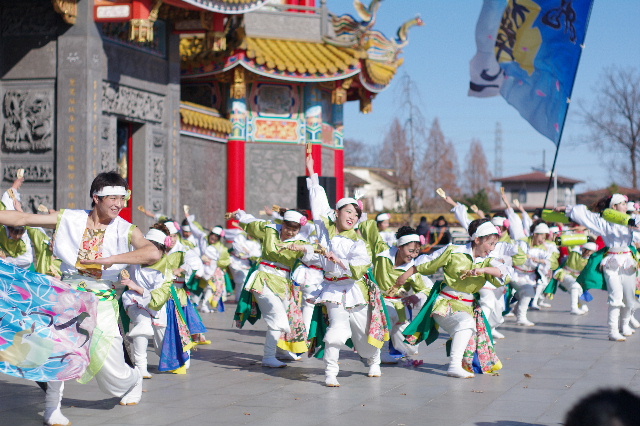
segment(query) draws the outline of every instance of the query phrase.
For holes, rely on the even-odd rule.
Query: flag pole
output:
[[[577,76],[577,69],[578,69],[583,47],[582,46],[578,59],[578,63],[576,66],[576,71],[574,75],[570,93],[567,101],[569,104],[567,107],[567,110],[563,119],[557,144],[551,171],[543,205],[543,211],[546,207],[548,197],[553,180],[560,146],[562,138],[570,104],[570,100],[572,96],[573,89],[575,84],[575,80]],[[586,35],[591,14],[593,6],[593,0],[592,0],[590,5],[588,14],[587,19],[585,25],[585,38],[581,41],[583,46],[586,39]]]

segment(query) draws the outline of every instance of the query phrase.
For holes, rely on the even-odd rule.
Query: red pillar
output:
[[[320,176],[322,176],[323,172],[322,161],[322,144],[320,143],[313,143],[312,146],[312,157],[314,161],[314,169],[316,173]]]
[[[334,166],[336,182],[336,199],[339,200],[344,197],[344,188],[345,190],[344,181],[344,150],[340,148],[334,151]]]
[[[245,140],[235,140],[229,139],[227,146],[227,211],[230,212],[245,208]],[[229,221],[228,227],[231,221]]]

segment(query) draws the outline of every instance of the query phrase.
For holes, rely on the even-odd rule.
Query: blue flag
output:
[[[585,37],[593,0],[510,0],[504,12],[496,40],[496,56],[504,73],[504,79],[501,85],[500,92],[507,102],[516,108],[522,116],[538,131],[557,145],[560,141],[561,131],[563,127]]]

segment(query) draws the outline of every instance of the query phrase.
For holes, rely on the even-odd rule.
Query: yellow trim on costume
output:
[[[308,346],[306,342],[288,342],[282,339],[279,339],[277,346],[282,349],[291,352],[296,353],[303,353],[308,351]]]

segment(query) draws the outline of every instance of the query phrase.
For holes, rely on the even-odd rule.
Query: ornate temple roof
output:
[[[344,79],[359,73],[361,69],[359,55],[355,49],[337,47],[325,43],[246,37],[240,47],[231,55],[218,55],[205,51],[203,39],[196,37],[182,38],[181,45],[181,53],[183,60],[183,73],[187,76],[200,76],[218,74],[240,65],[257,74],[290,81],[328,81]]]
[[[222,118],[217,110],[199,105],[194,103],[182,101],[180,105],[181,127],[182,131],[203,135],[218,139],[225,139],[232,129],[232,124],[228,119]]]
[[[228,14],[239,14],[249,12],[257,9],[268,3],[269,0],[165,0],[165,3],[180,7],[191,6],[198,9],[213,12]]]

